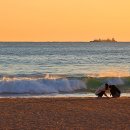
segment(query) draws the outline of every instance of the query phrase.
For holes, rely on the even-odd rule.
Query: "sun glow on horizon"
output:
[[[98,1],[96,0],[41,0],[0,0],[0,41],[89,41],[98,38],[104,39],[113,37],[119,41],[130,41],[130,4],[130,0],[111,0],[107,1],[101,0]]]
[[[128,69],[123,69],[119,68],[121,69],[118,68],[118,69],[114,67],[108,67],[108,68],[103,70],[99,72],[98,77],[120,77],[118,78],[123,77],[130,77],[130,73]]]

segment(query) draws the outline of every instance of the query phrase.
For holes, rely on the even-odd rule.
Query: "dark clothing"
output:
[[[102,91],[98,94],[97,95],[98,97],[102,97],[104,95],[105,91]]]
[[[121,91],[114,85],[109,85],[111,95],[113,96],[111,97],[120,97]]]

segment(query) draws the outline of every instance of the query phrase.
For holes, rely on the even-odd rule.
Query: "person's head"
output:
[[[111,89],[116,85],[109,85],[109,89]]]
[[[108,90],[109,86],[106,82],[105,87],[105,89]]]
[[[110,90],[112,87],[112,85],[109,85]]]

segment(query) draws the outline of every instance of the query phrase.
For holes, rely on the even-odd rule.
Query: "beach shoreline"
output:
[[[67,129],[115,129],[121,130],[123,129],[128,130],[130,127],[130,98],[128,97],[114,98],[105,98],[105,97],[100,99],[93,97],[60,97],[56,98],[1,98],[0,101],[0,129],[7,129],[5,130],[14,129]]]

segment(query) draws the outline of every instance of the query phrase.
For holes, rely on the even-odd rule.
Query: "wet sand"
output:
[[[12,99],[6,98],[1,98],[0,101],[0,130],[28,130],[59,129],[66,129],[64,130],[70,129],[74,130],[73,129],[77,130],[80,129],[91,130],[100,129],[105,130],[103,129],[110,130],[130,130],[130,98],[124,97],[119,98],[115,99],[113,98],[109,99],[105,98],[100,99],[92,98],[81,98],[77,97],[79,98],[28,98],[30,99],[16,98]]]

